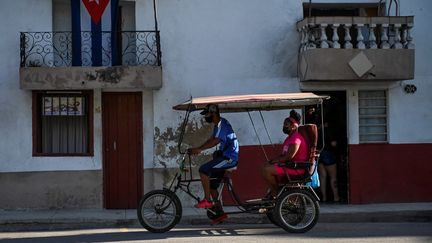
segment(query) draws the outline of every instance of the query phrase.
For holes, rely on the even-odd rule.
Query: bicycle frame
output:
[[[235,190],[230,177],[228,176],[224,176],[217,190],[218,194],[217,200],[223,204],[222,199],[222,193],[225,186],[227,186],[228,191],[232,199],[239,211],[227,212],[225,214],[253,213],[261,213],[272,208],[274,203],[275,202],[270,200],[264,203],[243,203],[239,198]],[[190,188],[191,183],[198,182],[202,181],[199,179],[194,179],[191,172],[192,168],[191,163],[191,156],[184,153],[179,166],[179,171],[175,175],[170,184],[168,188],[163,188],[175,193],[179,190],[184,192],[192,198],[196,200],[197,202],[201,200],[199,197],[193,194]],[[299,182],[294,182],[282,186],[278,194],[279,197],[283,193],[288,190],[295,189],[301,189],[310,191],[314,196],[316,200],[319,200],[315,192],[308,186],[304,185]],[[186,157],[187,156],[189,165],[187,167],[190,169],[185,169]],[[214,213],[212,209],[206,209],[213,213]],[[212,179],[217,179],[215,178],[209,178]],[[189,175],[189,178],[186,177]]]
[[[191,156],[187,155],[188,157],[189,169],[185,169],[186,155],[187,154],[183,154],[183,158],[181,160],[179,167],[179,172],[176,173],[168,188],[164,189],[169,190],[175,193],[179,190],[184,192],[191,197],[197,201],[200,201],[200,198],[192,193],[190,189],[191,183],[195,182],[199,182],[202,180],[193,178],[191,162]],[[217,190],[218,194],[217,200],[221,202],[222,196],[222,192],[225,185],[226,185],[231,195],[234,202],[240,207],[244,207],[234,190],[231,178],[224,176]],[[189,178],[187,178],[187,172],[189,172]],[[212,180],[217,178],[209,178]],[[244,213],[244,210],[240,211]]]

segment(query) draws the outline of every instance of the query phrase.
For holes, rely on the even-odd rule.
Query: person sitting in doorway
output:
[[[200,114],[205,115],[205,121],[214,125],[212,136],[199,147],[189,149],[187,153],[195,155],[201,153],[202,151],[213,147],[219,145],[219,149],[215,152],[212,160],[200,166],[199,170],[201,182],[204,190],[204,199],[199,202],[194,206],[197,208],[212,208],[215,204],[211,199],[211,193],[215,201],[217,197],[217,189],[220,180],[212,180],[212,184],[209,178],[222,178],[226,170],[237,166],[238,162],[238,157],[239,147],[236,135],[232,128],[231,124],[224,118],[220,117],[219,109],[217,105],[213,104],[208,104]]]
[[[277,196],[278,191],[278,187],[277,176],[282,175],[288,174],[290,176],[299,176],[304,175],[306,169],[295,169],[281,166],[278,164],[290,161],[295,162],[304,162],[308,160],[308,146],[304,138],[297,130],[299,126],[301,118],[300,114],[294,110],[290,110],[290,116],[285,119],[283,125],[283,133],[288,135],[283,144],[283,149],[281,155],[271,159],[263,168],[262,173],[264,178],[270,189],[271,196],[274,198]]]

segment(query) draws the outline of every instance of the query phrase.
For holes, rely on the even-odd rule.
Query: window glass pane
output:
[[[365,115],[385,115],[386,113],[386,108],[359,108],[359,114],[360,116]]]
[[[41,144],[41,153],[52,154],[79,154],[88,153],[88,147],[89,134],[87,109],[84,109],[87,105],[85,96],[71,95],[61,95],[51,96],[47,95],[41,97],[40,101],[42,105],[42,113],[40,118]]]
[[[386,126],[360,126],[360,134],[368,135],[369,134],[386,134]]]
[[[386,96],[386,92],[385,90],[379,91],[373,91],[367,90],[369,91],[359,91],[359,98],[385,98]]]
[[[387,140],[386,135],[360,135],[360,141],[364,143],[370,143],[377,142],[375,143],[382,142],[387,142]]]
[[[387,142],[387,104],[386,91],[359,91],[359,131],[360,143],[383,142]]]
[[[386,100],[385,98],[375,99],[367,98],[369,99],[360,99],[359,102],[359,107],[381,107],[386,106]]]
[[[360,124],[364,124],[377,125],[377,124],[386,125],[387,123],[386,118],[361,118],[360,116]]]

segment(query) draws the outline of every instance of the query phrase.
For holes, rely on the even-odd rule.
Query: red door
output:
[[[128,93],[120,92],[122,93],[102,93],[102,112],[103,134],[103,166],[104,188],[104,204],[106,209],[125,209],[136,208],[143,191],[143,165],[142,112],[142,96],[140,92]]]

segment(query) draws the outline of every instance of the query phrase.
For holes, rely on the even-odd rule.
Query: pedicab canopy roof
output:
[[[300,108],[307,105],[314,105],[321,104],[325,100],[330,98],[330,96],[321,96],[310,93],[278,93],[276,94],[257,94],[243,95],[221,96],[214,96],[193,98],[186,102],[174,106],[173,109],[178,110],[188,110],[192,111],[201,110],[208,104],[218,104],[220,112],[239,112],[263,110],[272,110]]]

